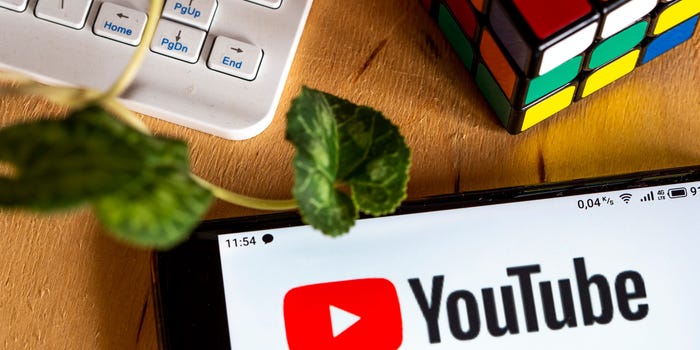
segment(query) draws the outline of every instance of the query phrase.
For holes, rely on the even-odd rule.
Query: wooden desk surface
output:
[[[149,118],[144,119],[157,133],[181,137],[189,142],[195,172],[220,185],[247,194],[272,198],[288,198],[292,184],[291,146],[284,141],[285,111],[303,83],[379,109],[400,126],[414,152],[409,197],[579,178],[700,163],[700,33],[679,48],[635,71],[630,75],[523,134],[512,137],[501,128],[432,20],[423,12],[417,0],[367,0],[345,1],[315,0],[275,121],[262,135],[245,142],[227,141]],[[7,349],[36,348],[95,349],[156,348],[156,336],[148,252],[119,245],[103,234],[88,210],[44,216],[8,211],[0,213],[0,347]],[[0,126],[46,114],[57,114],[63,110],[39,99],[0,98]],[[208,218],[238,216],[255,212],[219,202],[211,209]]]

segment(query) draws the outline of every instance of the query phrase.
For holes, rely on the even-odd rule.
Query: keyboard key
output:
[[[2,7],[13,10],[18,12],[22,12],[26,9],[28,1],[29,0],[0,0],[0,7]]]
[[[247,80],[255,80],[263,57],[263,52],[260,47],[222,36],[218,36],[215,41],[208,61],[208,65],[210,69],[235,76]]]
[[[93,28],[95,34],[124,43],[134,46],[138,45],[141,40],[147,19],[147,15],[145,13],[111,3],[106,2],[102,4]]]
[[[163,17],[204,30],[208,30],[212,21],[217,5],[217,0],[167,0],[162,13]]]
[[[282,0],[247,0],[247,1],[261,5],[267,7],[274,9],[278,9],[281,6]]]
[[[76,29],[82,28],[85,24],[86,19],[92,0],[38,0],[35,10],[35,15],[40,18]]]
[[[181,24],[164,19],[160,19],[155,35],[150,47],[152,51],[181,60],[186,62],[193,63],[197,62],[205,38],[206,32]]]
[[[149,0],[0,0],[0,68],[28,73],[41,81],[100,90],[108,89],[132,57],[136,44],[148,45],[150,52],[144,57],[143,64],[131,88],[121,96],[128,107],[136,111],[229,139],[241,140],[252,137],[264,130],[273,119],[312,0],[277,1],[259,0],[255,3],[244,0],[178,0],[163,0],[164,4],[159,10],[171,18],[154,19],[148,16]],[[146,25],[150,19],[157,28],[155,39],[144,39]],[[277,10],[257,4],[275,5],[282,4]],[[216,40],[221,34],[217,47],[212,54]]]

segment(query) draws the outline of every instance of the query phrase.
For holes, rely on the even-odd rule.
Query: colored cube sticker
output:
[[[640,64],[644,64],[665,53],[677,46],[690,39],[695,31],[698,23],[699,16],[696,15],[688,20],[664,32],[656,38],[650,38],[643,49]]]
[[[593,8],[587,0],[552,1],[546,0],[494,0],[492,4],[488,18],[489,25],[498,40],[502,43],[510,57],[525,76],[532,78],[546,73],[581,53],[593,43],[598,27],[598,20],[600,16]]]
[[[493,77],[513,107],[520,108],[538,99],[573,80],[579,73],[582,61],[582,56],[577,56],[572,58],[544,74],[533,78],[529,78],[518,71],[516,67],[510,64],[507,56],[488,29],[484,29],[481,39],[479,50],[483,63],[487,66]]]
[[[473,73],[478,87],[498,118],[510,133],[516,134],[531,127],[564,109],[574,102],[587,97],[633,71],[637,67],[654,59],[691,38],[699,24],[700,0],[433,0],[424,2],[438,19],[440,27],[469,71]]]
[[[590,49],[590,53],[587,57],[586,69],[595,69],[621,56],[632,49],[639,44],[645,37],[646,32],[648,28],[648,20],[643,20],[636,23],[614,35],[599,42]]]
[[[677,26],[686,21],[700,12],[700,1],[696,0],[676,0],[667,2],[659,6],[651,26],[650,35],[653,36],[657,36]]]
[[[579,90],[579,98],[584,98],[617,80],[623,76],[629,73],[635,68],[639,58],[640,50],[632,50],[632,51],[604,66],[584,76],[581,82],[581,87]]]
[[[452,14],[450,10],[445,5],[440,5],[437,16],[439,25],[446,37],[448,41],[452,46],[465,67],[469,70],[471,70],[474,54],[472,43],[462,29],[457,19]]]
[[[569,106],[573,101],[575,94],[577,81],[565,85],[545,95],[522,108],[514,108],[502,91],[499,87],[498,82],[485,65],[479,64],[476,70],[476,81],[479,88],[499,119],[509,132],[516,133],[523,131],[540,122]]]
[[[592,2],[601,14],[601,23],[598,37],[602,39],[606,39],[620,32],[648,14],[657,6],[657,0],[596,0]]]

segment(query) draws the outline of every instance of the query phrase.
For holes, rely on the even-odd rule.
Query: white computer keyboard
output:
[[[247,139],[260,133],[269,125],[274,115],[312,0],[166,0],[161,19],[143,65],[135,81],[122,96],[123,101],[133,110],[228,139]],[[147,18],[149,0],[0,0],[0,69],[20,71],[46,83],[88,87],[107,90],[126,66],[141,39]]]

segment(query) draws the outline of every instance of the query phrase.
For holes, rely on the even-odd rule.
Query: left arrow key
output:
[[[105,2],[101,6],[93,28],[95,34],[101,36],[134,46],[140,43],[146,23],[148,18],[146,14],[123,6]]]

